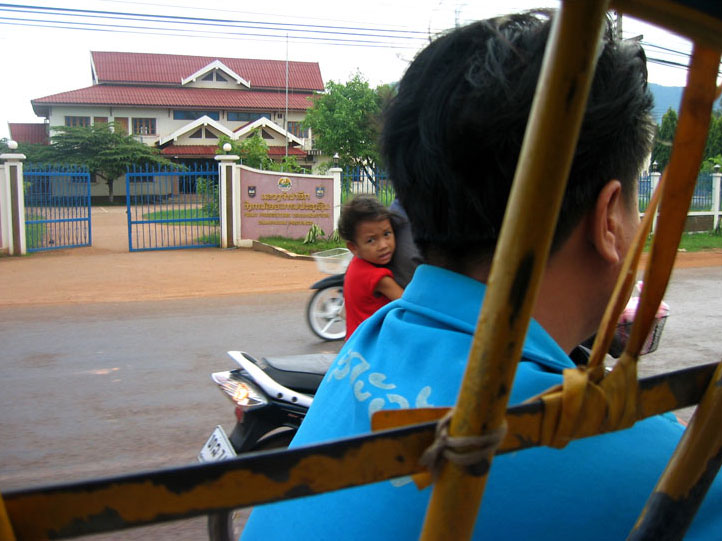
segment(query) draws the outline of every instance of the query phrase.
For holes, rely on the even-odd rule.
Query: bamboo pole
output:
[[[4,501],[0,493],[0,541],[15,541],[15,537],[12,525],[9,518]]]
[[[677,0],[611,0],[611,7],[628,15],[665,28],[687,37],[699,43],[704,43],[710,46],[722,47],[722,33],[720,29],[720,2],[707,2],[706,7],[704,2],[681,2]]]
[[[653,305],[663,293],[671,271],[696,181],[698,168],[703,154],[712,108],[716,95],[716,81],[721,51],[695,44],[687,82],[680,110],[680,117],[667,172],[671,180],[664,192],[658,225],[659,238],[665,242],[654,242],[645,280],[645,291],[649,282],[653,298],[645,305],[644,290],[630,338],[630,347],[641,348],[644,338],[641,331],[636,332],[636,318],[654,318]],[[677,539],[683,536],[722,462],[722,369],[716,372],[717,380],[712,382],[666,469],[650,497],[629,539]]]
[[[565,1],[553,24],[521,151],[517,169],[491,270],[487,292],[472,343],[467,366],[449,428],[450,437],[474,436],[493,433],[501,428],[516,369],[550,247],[591,85],[607,4],[605,0],[585,2]],[[467,468],[445,461],[432,492],[421,536],[421,540],[467,539],[471,536],[492,460],[490,456],[472,475]]]

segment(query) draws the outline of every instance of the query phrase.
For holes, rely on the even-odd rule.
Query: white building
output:
[[[277,161],[287,154],[296,157],[301,166],[316,169],[318,154],[312,150],[311,134],[300,126],[314,94],[323,90],[324,86],[318,63],[140,53],[106,52],[91,52],[92,86],[31,100],[35,113],[45,119],[46,126],[86,126],[99,123],[115,122],[143,143],[158,147],[164,156],[179,162],[212,160],[221,134],[236,139],[248,138],[257,128],[269,147],[269,156]]]

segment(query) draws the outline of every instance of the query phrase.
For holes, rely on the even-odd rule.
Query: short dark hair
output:
[[[393,213],[378,200],[375,196],[367,195],[357,195],[342,206],[338,226],[339,235],[346,241],[356,242],[355,238],[358,224],[365,221],[381,221],[385,219],[392,221]]]
[[[396,192],[409,217],[417,246],[432,263],[458,268],[491,257],[497,241],[518,158],[554,12],[549,10],[539,10],[474,23],[454,30],[433,41],[412,62],[400,83],[397,95],[386,112],[381,145]],[[647,87],[646,56],[637,42],[616,41],[609,18],[591,90],[552,249],[556,249],[594,204],[601,188],[610,180],[619,179],[631,205],[637,176],[651,145],[654,124],[651,119],[652,97]]]

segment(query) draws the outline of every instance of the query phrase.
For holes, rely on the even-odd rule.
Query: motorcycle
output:
[[[315,290],[306,307],[306,320],[312,332],[322,339],[328,341],[344,339],[346,334],[346,324],[343,291],[344,273],[352,257],[351,251],[343,248],[337,248],[312,254],[320,271],[331,275],[311,285],[310,289]]]
[[[239,366],[233,370],[212,373],[211,378],[221,390],[235,405],[236,424],[229,438],[220,424],[215,428],[198,455],[199,462],[219,461],[232,458],[242,453],[287,447],[297,430],[312,402],[315,393],[324,375],[335,358],[336,354],[318,354],[255,358],[247,353],[239,351],[229,351],[229,355]],[[208,533],[210,541],[236,541],[250,511],[246,509],[216,512],[208,516]]]

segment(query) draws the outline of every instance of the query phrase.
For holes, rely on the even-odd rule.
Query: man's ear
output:
[[[623,256],[619,248],[621,239],[619,235],[623,235],[624,200],[621,183],[617,180],[611,180],[603,187],[598,196],[591,220],[591,241],[599,255],[605,260],[612,264],[619,263]]]
[[[347,241],[346,244],[347,248],[352,252],[354,256],[357,256],[358,249],[357,244],[351,241]]]

